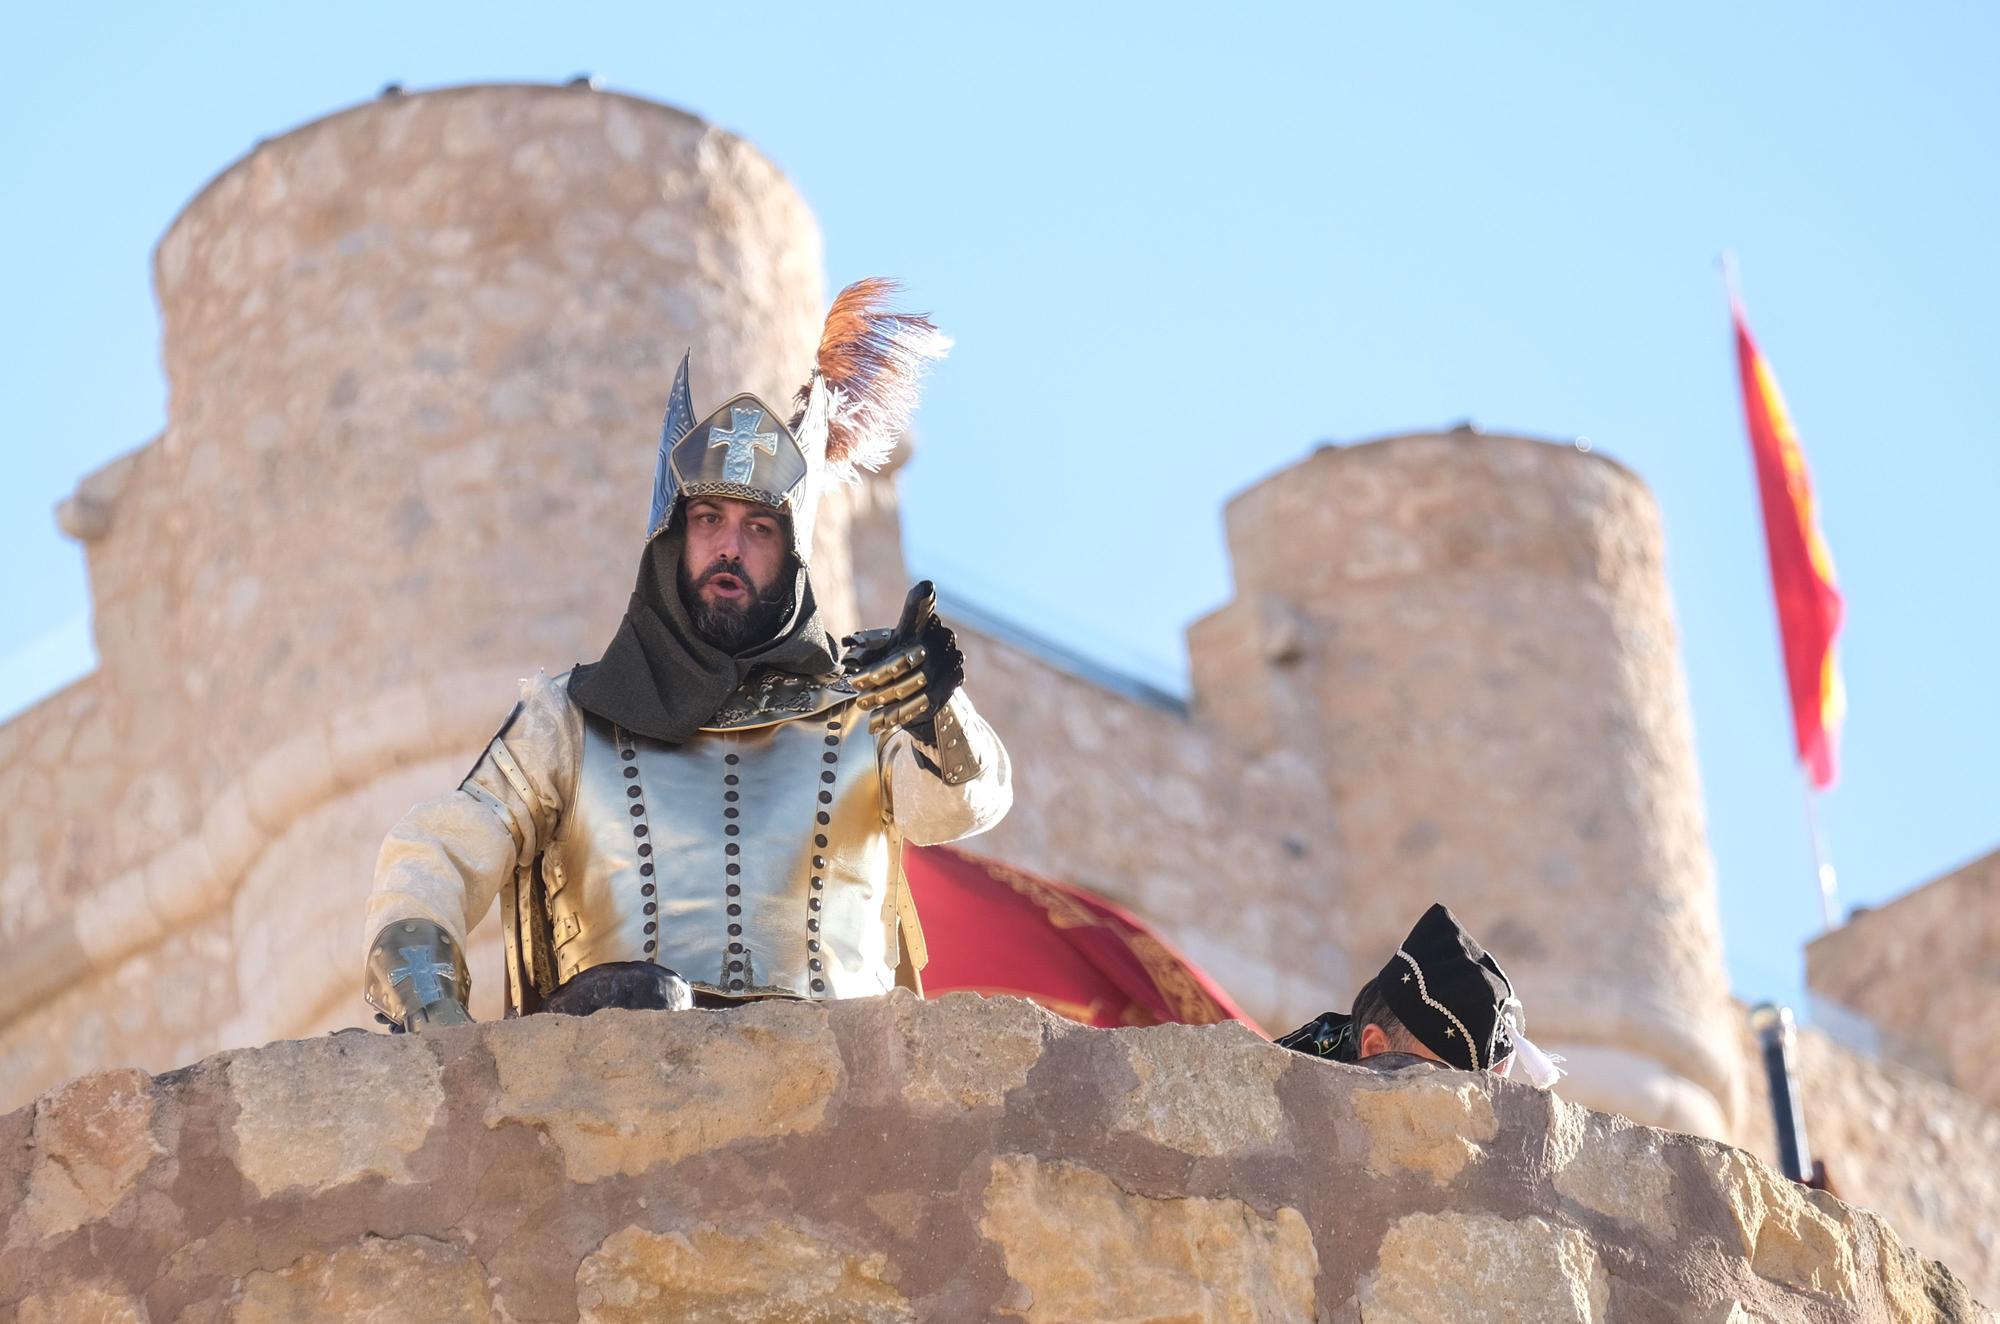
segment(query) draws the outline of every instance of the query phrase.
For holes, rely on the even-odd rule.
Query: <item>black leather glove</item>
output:
[[[843,639],[844,663],[859,694],[858,706],[871,711],[870,729],[876,733],[903,726],[926,745],[937,745],[936,716],[964,682],[965,664],[953,631],[936,615],[936,594],[932,581],[921,581],[910,590],[897,628],[860,631]]]

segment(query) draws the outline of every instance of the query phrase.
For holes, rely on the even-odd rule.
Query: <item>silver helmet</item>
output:
[[[767,505],[788,515],[793,551],[802,564],[809,563],[813,523],[820,496],[829,482],[857,482],[860,470],[877,470],[889,459],[917,404],[919,381],[931,363],[945,355],[952,343],[925,316],[888,311],[886,304],[899,288],[890,280],[872,277],[846,287],[835,300],[826,319],[813,370],[796,395],[789,419],[752,394],[739,394],[697,422],[688,385],[689,357],[684,354],[670,394],[659,450],[647,540],[666,530],[684,499],[715,495]]]

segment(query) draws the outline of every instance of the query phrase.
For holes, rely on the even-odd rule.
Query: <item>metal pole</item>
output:
[[[1793,1056],[1795,1029],[1790,1008],[1767,1002],[1752,1009],[1750,1020],[1760,1042],[1760,1051],[1765,1066],[1775,1126],[1780,1168],[1788,1178],[1803,1183],[1812,1178],[1813,1164],[1806,1139],[1802,1105],[1797,1092]]]

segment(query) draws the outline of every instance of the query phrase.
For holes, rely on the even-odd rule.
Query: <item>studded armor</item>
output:
[[[847,679],[755,672],[700,733],[678,746],[645,740],[581,710],[566,695],[567,675],[525,682],[522,704],[456,791],[410,809],[385,840],[369,910],[369,941],[400,921],[429,921],[462,951],[469,928],[500,897],[508,1011],[532,1011],[561,982],[598,964],[646,959],[674,969],[701,993],[724,998],[864,996],[919,983],[924,944],[900,869],[902,843],[933,844],[969,836],[1001,818],[1012,799],[1007,754],[961,690],[950,699],[956,737],[976,746],[982,771],[955,785],[939,772],[945,751],[920,745],[906,729],[874,735]],[[459,1000],[476,972],[452,987]]]
[[[888,814],[877,744],[847,685],[834,676],[812,681],[767,672],[719,716],[735,718],[680,746],[663,746],[586,715],[575,801],[543,862],[556,978],[609,961],[648,959],[670,966],[701,991],[727,996],[843,997],[880,993],[895,985],[901,929],[913,950],[922,945],[902,896],[900,841]]]

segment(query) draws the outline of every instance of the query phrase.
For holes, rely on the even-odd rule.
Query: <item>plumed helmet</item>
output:
[[[885,278],[868,278],[848,286],[835,300],[826,319],[812,372],[797,393],[788,418],[754,395],[740,393],[697,422],[688,385],[689,357],[683,356],[670,394],[656,468],[648,541],[668,527],[684,500],[702,496],[726,497],[766,505],[789,515],[793,551],[803,565],[809,562],[814,518],[821,493],[829,482],[858,482],[860,470],[877,470],[890,458],[915,409],[923,373],[949,350],[951,342],[926,316],[889,311],[887,304],[899,287]]]

